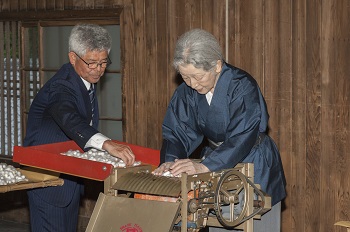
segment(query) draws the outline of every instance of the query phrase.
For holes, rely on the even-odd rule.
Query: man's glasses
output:
[[[100,63],[96,62],[88,63],[77,54],[74,52],[76,56],[80,58],[88,67],[88,68],[92,69],[96,69],[99,65],[101,68],[105,68],[107,67],[112,63],[109,57],[110,56],[107,56],[107,60],[106,62],[102,62]]]

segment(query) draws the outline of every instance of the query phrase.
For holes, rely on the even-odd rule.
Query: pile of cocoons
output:
[[[28,181],[28,179],[19,171],[14,167],[5,163],[0,163],[0,185],[5,185],[14,184],[19,182]]]
[[[126,167],[126,164],[120,159],[111,155],[107,152],[105,151],[101,151],[94,148],[86,152],[82,153],[78,150],[69,150],[66,152],[60,154],[64,155],[94,161],[111,164],[112,165],[116,168]],[[134,166],[138,166],[142,163],[139,161],[135,161],[133,165]]]

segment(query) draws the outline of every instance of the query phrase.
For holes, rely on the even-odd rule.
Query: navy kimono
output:
[[[94,116],[92,120],[92,108],[87,89],[82,80],[76,72],[71,64],[67,63],[40,89],[31,105],[28,117],[27,129],[26,136],[24,140],[24,146],[30,146],[74,140],[83,150],[85,145],[92,136],[98,132],[97,128],[98,124],[98,103],[94,100]],[[64,186],[40,188],[29,190],[28,194],[30,206],[31,222],[32,231],[38,232],[45,228],[44,231],[66,232],[71,231],[76,231],[78,215],[80,196],[83,191],[83,187],[78,178],[71,176],[61,174],[60,178],[64,179]],[[93,124],[90,126],[91,119]]]
[[[254,78],[244,71],[225,63],[218,79],[210,106],[205,95],[199,93],[183,83],[177,88],[168,107],[162,127],[163,133],[163,142],[161,152],[161,163],[173,161],[177,159],[187,159],[202,142],[206,138],[219,146],[205,147],[202,152],[203,158],[202,162],[211,172],[234,167],[239,163],[254,163],[254,182],[261,185],[262,190],[269,194],[272,198],[272,206],[286,197],[285,184],[285,178],[279,152],[273,140],[265,134],[268,126],[268,114],[266,104],[259,88]]]

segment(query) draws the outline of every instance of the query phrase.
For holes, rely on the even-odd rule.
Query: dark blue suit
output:
[[[93,126],[89,126],[92,118],[92,108],[88,92],[83,82],[70,63],[67,63],[40,89],[31,105],[28,117],[27,130],[23,146],[29,146],[53,143],[73,140],[83,149],[88,140],[97,133],[98,119],[98,106],[97,101],[94,101],[94,111]],[[31,219],[32,232],[46,231],[65,232],[76,231],[80,197],[83,190],[83,185],[79,183],[79,179],[74,177],[61,175],[64,180],[64,186],[33,189],[28,191]]]
[[[266,132],[269,118],[265,102],[256,81],[246,72],[230,65],[224,64],[219,78],[215,88],[210,106],[205,95],[200,94],[183,83],[176,90],[170,102],[163,124],[163,143],[161,151],[161,162],[166,162],[187,158],[202,142],[205,137],[216,143],[223,142],[220,146],[214,149],[207,147],[201,152],[205,158],[202,163],[212,171],[231,168],[241,162],[254,163],[255,182],[261,185],[263,191],[271,195],[273,205],[280,201],[286,196],[285,185],[285,179],[279,153],[273,140],[267,134],[260,142],[259,135]]]

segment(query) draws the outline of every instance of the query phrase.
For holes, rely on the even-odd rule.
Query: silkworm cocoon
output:
[[[61,153],[63,155],[70,156],[78,158],[90,160],[92,161],[96,161],[113,165],[115,168],[118,167],[126,167],[126,164],[119,158],[113,156],[109,154],[109,153],[105,151],[101,151],[93,148],[86,152],[82,153],[80,151],[76,150],[68,150],[67,152]],[[133,165],[133,166],[137,166],[141,165],[141,161],[135,161]]]
[[[12,165],[8,165],[4,163],[1,163],[0,166],[1,167],[0,174],[0,185],[5,185],[17,183],[23,181],[28,181],[28,179],[17,170]]]

